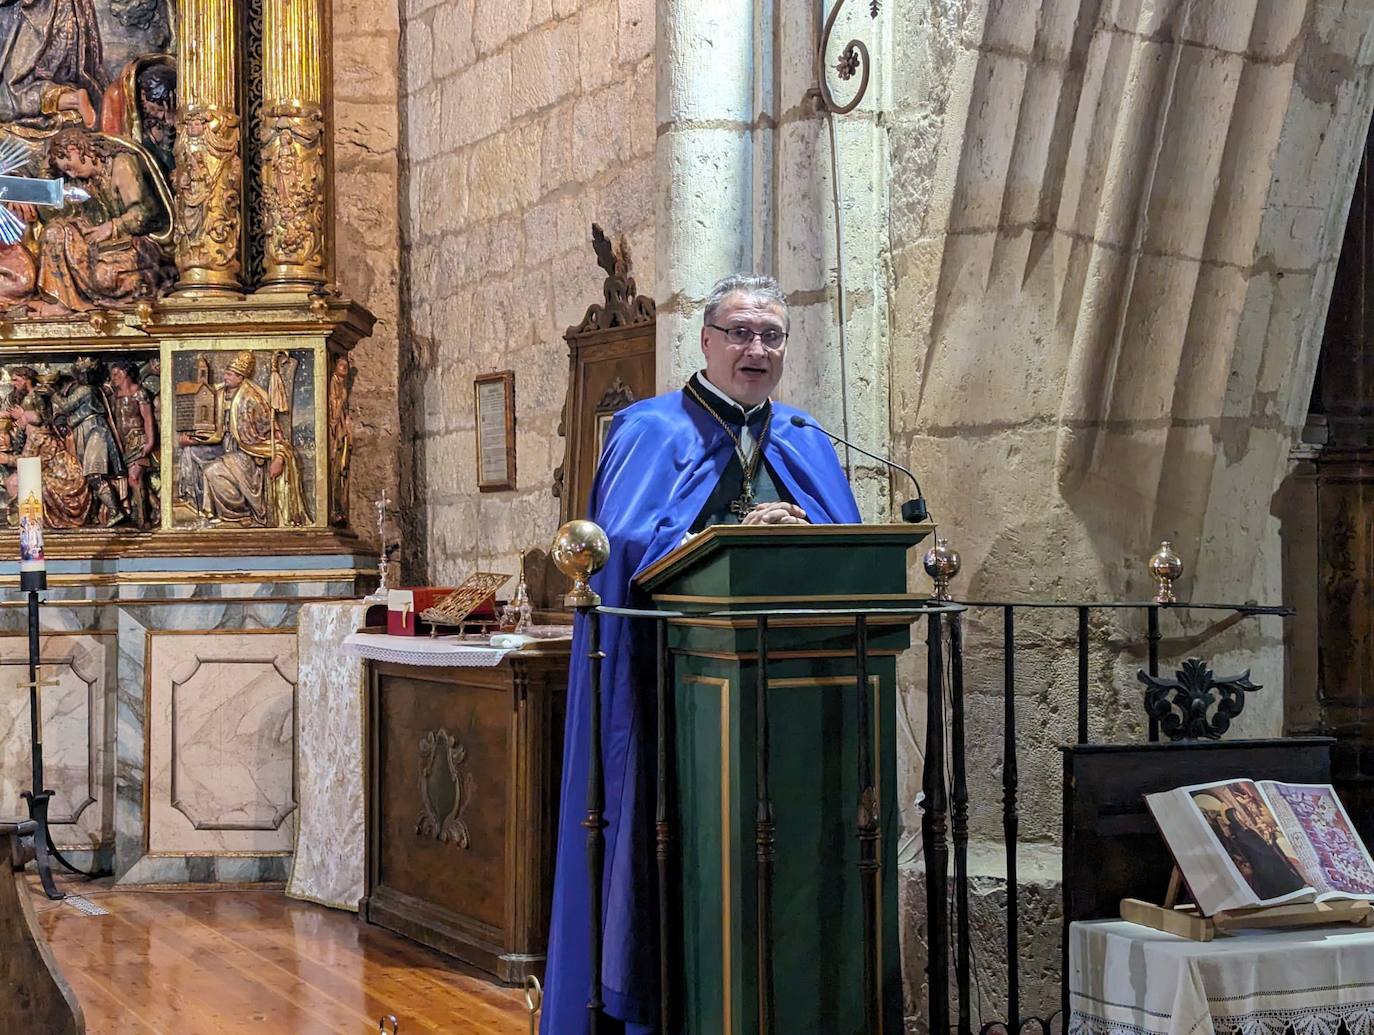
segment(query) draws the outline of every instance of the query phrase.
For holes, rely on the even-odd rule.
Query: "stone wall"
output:
[[[343,292],[367,307],[378,319],[371,336],[359,343],[353,354],[356,373],[351,401],[354,429],[354,453],[350,488],[351,524],[370,548],[377,548],[374,500],[384,487],[394,500],[398,492],[396,457],[399,373],[398,322],[399,307],[398,152],[398,81],[399,13],[395,4],[370,3],[365,0],[333,0],[331,14],[333,50],[332,110],[335,183],[335,279]]]
[[[654,7],[646,0],[402,0],[402,111],[403,369],[402,435],[412,453],[402,471],[407,566],[411,576],[444,585],[478,569],[515,571],[521,551],[549,543],[559,514],[550,486],[564,449],[557,431],[567,383],[567,351],[561,336],[601,294],[602,277],[589,246],[591,222],[599,222],[614,242],[625,237],[642,292],[653,285]],[[479,495],[476,488],[473,378],[503,368],[515,370],[518,489]]]
[[[900,0],[895,18],[906,27],[891,56],[898,66],[892,108],[893,446],[923,471],[932,508],[965,560],[955,591],[962,599],[1139,599],[1151,593],[1144,562],[1161,538],[1172,538],[1187,567],[1182,599],[1286,602],[1279,546],[1286,532],[1271,506],[1305,413],[1354,172],[1369,128],[1372,4],[1251,0],[1247,4],[951,1]],[[1060,744],[1074,735],[1074,617],[1022,612],[1019,626],[1020,788],[1028,862],[1020,870],[1037,903],[1056,878]],[[1265,689],[1248,704],[1236,735],[1275,735],[1283,730],[1283,624],[1167,615],[1160,655],[1165,667],[1196,653],[1227,672],[1249,667]],[[1000,615],[984,611],[970,613],[967,670],[973,834],[995,844],[1000,820]],[[1105,741],[1141,735],[1137,670],[1144,659],[1143,616],[1098,612],[1092,626],[1092,737]],[[1026,1012],[1052,1010],[1057,967],[1032,957]],[[908,915],[909,975],[919,993],[919,916]],[[975,850],[994,873],[998,854]]]
[[[818,5],[746,2],[732,0],[667,0],[661,12],[657,169],[658,217],[658,369],[661,388],[677,387],[700,363],[701,302],[718,278],[743,269],[775,275],[788,297],[792,326],[779,399],[807,410],[829,428],[871,450],[883,453],[888,443],[887,187],[886,136],[878,121],[889,89],[881,67],[858,109],[830,125],[811,92],[817,84]],[[850,4],[841,12],[828,65],[851,36],[859,35],[878,51],[891,31],[885,7],[873,21],[867,4]],[[871,521],[887,515],[888,475],[861,455],[848,457],[863,512]],[[841,104],[853,97],[858,80],[834,86]],[[836,184],[845,247],[836,251]],[[842,298],[836,287],[841,265],[846,289]]]

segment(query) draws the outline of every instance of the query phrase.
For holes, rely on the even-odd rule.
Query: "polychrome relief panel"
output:
[[[173,525],[183,528],[257,528],[300,527],[314,524],[317,465],[314,352],[307,348],[239,351],[177,351],[172,359],[174,444]]]
[[[190,634],[153,634],[149,637],[150,671],[148,682],[148,849],[151,854],[224,854],[289,852],[293,846],[296,813],[295,740],[297,653],[295,632],[248,633],[219,630]]]
[[[129,303],[166,292],[174,280],[172,194],[176,73],[171,51],[176,0],[0,0],[0,162],[17,175],[61,177],[88,195],[57,208],[9,207],[20,222],[0,246],[0,304],[41,315],[57,315]]]
[[[108,735],[112,727],[115,644],[113,638],[82,634],[47,633],[42,643],[42,678],[56,683],[42,688],[41,706],[46,786],[56,792],[49,808],[54,839],[59,848],[93,848],[113,840],[113,755]],[[31,788],[30,717],[27,692],[15,686],[28,678],[26,636],[0,636],[0,804],[6,816],[28,815],[20,792]]]
[[[144,349],[118,354],[49,353],[41,358],[0,359],[0,482],[0,504],[10,527],[16,526],[17,458],[36,455],[43,460],[43,493],[45,526],[55,529],[97,527],[147,529],[158,525],[161,472],[159,463],[160,367],[158,352]]]

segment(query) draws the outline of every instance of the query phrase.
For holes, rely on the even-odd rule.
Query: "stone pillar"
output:
[[[326,279],[327,149],[323,103],[324,46],[323,17],[320,0],[265,0],[263,7],[263,82],[264,114],[261,129],[261,179],[265,202],[265,267],[260,292],[308,291],[322,287]]]
[[[189,0],[181,5],[179,24],[179,103],[177,117],[174,245],[179,277],[176,292],[199,295],[240,295],[242,200],[241,126],[236,93],[238,0]]]
[[[699,347],[700,303],[720,276],[753,267],[753,179],[754,5],[736,0],[664,0],[657,12],[657,56],[656,234],[657,366],[660,390],[677,387],[702,363]]]

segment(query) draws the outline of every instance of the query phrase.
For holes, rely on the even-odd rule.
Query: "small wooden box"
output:
[[[429,625],[420,619],[419,615],[455,591],[453,587],[415,587],[389,590],[387,597],[387,632],[391,635],[415,636],[429,631]]]
[[[367,864],[365,896],[358,905],[361,918],[460,959],[510,985],[543,973],[551,905],[569,653],[566,644],[510,654],[493,668],[411,666],[369,661],[367,713]]]

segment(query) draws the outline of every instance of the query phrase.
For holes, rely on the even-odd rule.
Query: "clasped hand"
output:
[[[745,516],[740,524],[747,525],[770,524],[805,524],[809,521],[803,509],[794,504],[781,501],[759,503]]]

